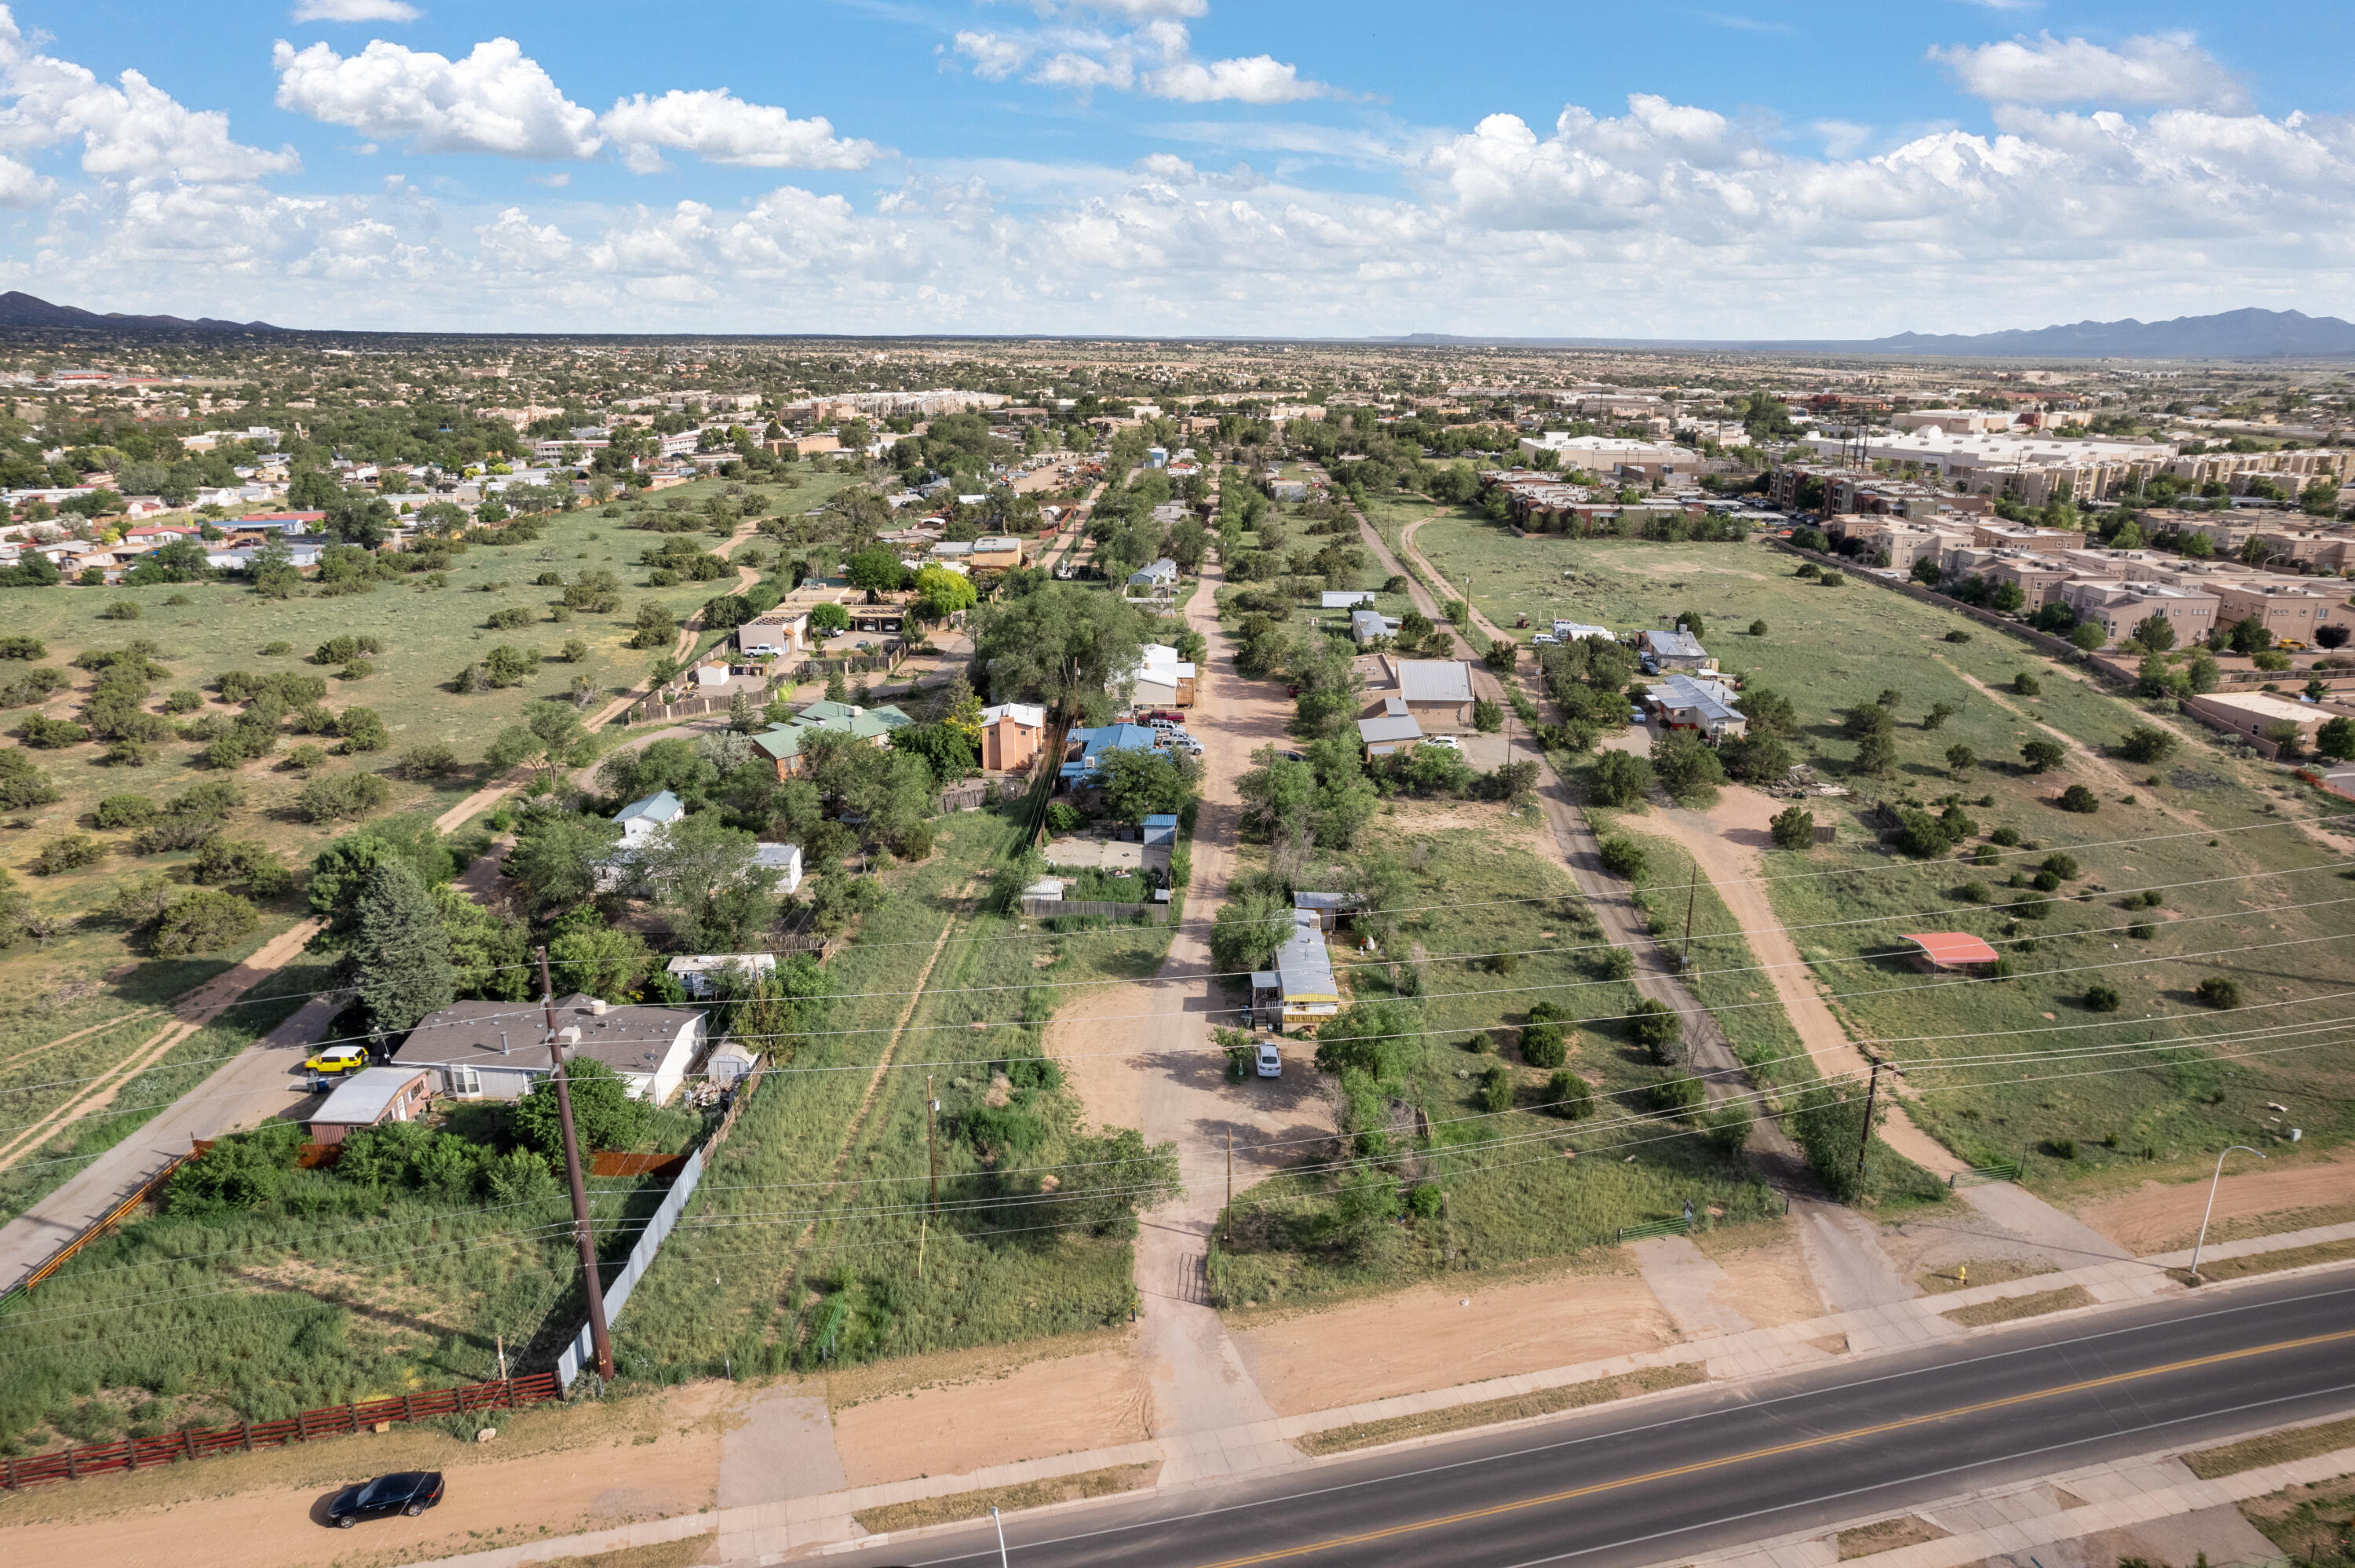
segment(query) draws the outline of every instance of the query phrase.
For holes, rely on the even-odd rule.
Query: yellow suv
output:
[[[367,1047],[357,1044],[341,1044],[326,1047],[303,1064],[307,1070],[323,1075],[337,1075],[356,1071],[367,1065],[368,1058]]]

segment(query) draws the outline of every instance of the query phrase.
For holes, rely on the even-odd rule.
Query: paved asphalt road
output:
[[[1010,1561],[1035,1568],[1114,1564],[1235,1568],[1246,1563],[1518,1565],[1560,1562],[1598,1565],[1655,1563],[2111,1457],[2196,1446],[2230,1433],[2355,1409],[2355,1277],[2334,1274],[2193,1296],[1733,1388],[1704,1388],[1660,1401],[1232,1485],[1017,1517],[1007,1527]],[[858,1552],[859,1562],[918,1564],[994,1563],[996,1545],[986,1524]]]

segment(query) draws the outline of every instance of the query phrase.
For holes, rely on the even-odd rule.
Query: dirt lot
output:
[[[1261,1390],[1279,1414],[1294,1414],[1659,1348],[1677,1339],[1668,1319],[1636,1272],[1560,1274],[1489,1288],[1465,1285],[1424,1287],[1236,1330],[1235,1340]]]
[[[2355,1152],[2300,1166],[2225,1176],[2218,1185],[2210,1240],[2347,1220],[2350,1213],[2318,1214],[2303,1221],[2289,1218],[2302,1211],[2332,1211],[2355,1205]],[[2192,1245],[2210,1191],[2206,1181],[2165,1184],[2153,1181],[2130,1192],[2075,1205],[2077,1217],[2139,1255],[2178,1250]],[[2280,1215],[2289,1223],[2273,1226],[2247,1223],[2267,1215]]]
[[[1009,1368],[975,1364],[959,1378],[917,1389],[857,1396],[861,1402],[834,1408],[835,1444],[849,1485],[856,1487],[922,1476],[966,1473],[978,1467],[1146,1440],[1149,1381],[1128,1334],[1118,1343],[1079,1354],[1039,1360]],[[1052,1425],[1040,1422],[1043,1412],[1052,1412]],[[829,1401],[840,1397],[830,1382]]]
[[[720,1446],[740,1391],[717,1382],[692,1384],[657,1396],[521,1415],[490,1445],[472,1445],[424,1427],[340,1439],[258,1455],[204,1460],[138,1476],[101,1478],[28,1492],[0,1502],[0,1560],[19,1563],[104,1563],[112,1568],[281,1568],[333,1561],[350,1565],[435,1557],[698,1510],[715,1501]],[[387,1470],[439,1467],[449,1476],[445,1502],[421,1518],[372,1521],[346,1534],[324,1525],[325,1504],[342,1485]]]
[[[1704,1233],[1695,1238],[1695,1245],[1722,1270],[1727,1279],[1712,1292],[1712,1301],[1738,1312],[1756,1328],[1770,1328],[1822,1316],[1826,1308],[1812,1282],[1797,1243],[1796,1225],[1782,1222],[1780,1236],[1770,1241],[1753,1234],[1764,1227],[1751,1226],[1729,1233]]]

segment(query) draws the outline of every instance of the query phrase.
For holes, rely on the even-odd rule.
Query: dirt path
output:
[[[0,1059],[0,1067],[6,1067],[60,1046],[150,1017],[160,1010],[154,1007],[141,1007],[100,1023],[91,1025],[28,1048],[11,1056]]]
[[[338,1562],[389,1563],[439,1558],[646,1519],[695,1513],[715,1502],[720,1434],[736,1417],[737,1389],[716,1380],[630,1400],[592,1403],[507,1417],[496,1442],[477,1446],[421,1426],[247,1455],[233,1455],[0,1498],[0,1560],[23,1563],[103,1563],[113,1568],[296,1568]],[[325,1527],[325,1500],[346,1482],[403,1467],[442,1469],[448,1478],[445,1502],[419,1519],[391,1518],[346,1535]]]
[[[847,1121],[844,1139],[828,1172],[828,1192],[833,1191],[856,1148],[910,1022],[922,1001],[930,976],[960,919],[953,915],[945,923],[922,967],[856,1110]],[[780,1287],[781,1304],[790,1312],[793,1308],[792,1295],[794,1283],[809,1271],[803,1266],[809,1246],[825,1215],[806,1222],[788,1255],[785,1277]],[[831,1252],[831,1243],[838,1229],[829,1234],[827,1251],[816,1260],[820,1267]],[[967,882],[954,896],[961,900],[970,895],[972,884]],[[855,1183],[849,1193],[839,1195],[843,1204],[854,1197],[858,1189]]]
[[[2134,793],[2138,784],[2083,739],[2041,720],[2014,703],[2008,694],[1953,665],[1942,656],[1933,654],[1938,663],[2007,712],[2063,745],[2071,754],[2118,794]],[[2148,802],[2161,814],[2188,828],[2204,830],[2211,825],[2152,795]]]
[[[1700,874],[1724,904],[1821,1076],[1866,1074],[1870,1066],[1829,1004],[1773,907],[1762,873],[1760,851],[1770,841],[1768,822],[1782,802],[1741,785],[1723,787],[1718,804],[1705,812],[1665,806],[1622,821],[1623,828],[1670,840],[1689,854]],[[1882,1128],[1883,1140],[1903,1156],[1941,1176],[1965,1169],[1966,1164],[1913,1123],[1902,1104]]]
[[[1170,1444],[1167,1480],[1298,1462],[1298,1453],[1273,1437],[1235,1449],[1197,1453],[1182,1440],[1194,1434],[1263,1426],[1274,1418],[1207,1295],[1206,1262],[1210,1229],[1227,1197],[1224,1147],[1233,1139],[1238,1192],[1272,1171],[1251,1152],[1255,1143],[1286,1140],[1270,1158],[1279,1161],[1333,1128],[1331,1108],[1297,1046],[1283,1078],[1231,1084],[1209,1034],[1219,1000],[1204,919],[1234,874],[1241,810],[1237,783],[1256,747],[1283,740],[1292,713],[1280,687],[1235,675],[1231,642],[1216,619],[1215,593],[1223,577],[1216,567],[1206,572],[1183,611],[1209,642],[1188,727],[1204,745],[1205,783],[1191,853],[1187,912],[1156,979],[1107,992],[1094,990],[1062,1009],[1075,1018],[1048,1029],[1048,1049],[1071,1059],[1073,1086],[1100,1124],[1129,1118],[1151,1142],[1178,1144],[1185,1196],[1143,1218],[1135,1251],[1135,1278],[1141,1302],[1138,1350],[1150,1382],[1149,1432]],[[1108,1012],[1145,1014],[1108,1028],[1080,1020]]]
[[[2264,1168],[2224,1176],[2216,1185],[2215,1207],[2210,1233],[2211,1242],[2224,1233],[2251,1234],[2265,1227],[2232,1226],[2232,1223],[2271,1214],[2289,1215],[2302,1211],[2343,1209],[2355,1204],[2355,1152],[2342,1151],[2328,1160],[2277,1170]],[[2146,1181],[2137,1191],[2075,1204],[2078,1218],[2140,1255],[2190,1246],[2209,1198],[2209,1179],[2171,1183]]]
[[[321,921],[310,918],[271,939],[247,959],[174,1001],[175,1021],[143,1042],[117,1064],[49,1115],[0,1146],[0,1171],[17,1162],[67,1127],[107,1108],[126,1084],[188,1038],[218,1020],[231,1004],[298,956],[321,927]],[[192,1095],[207,1092],[201,1084],[189,1091]]]

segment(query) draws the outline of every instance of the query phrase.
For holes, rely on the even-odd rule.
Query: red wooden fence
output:
[[[243,1452],[364,1431],[379,1424],[532,1404],[562,1397],[554,1372],[308,1410],[286,1420],[210,1428],[197,1428],[109,1444],[86,1446],[50,1455],[5,1460],[0,1482],[11,1489],[115,1471],[131,1471],[226,1452]]]

